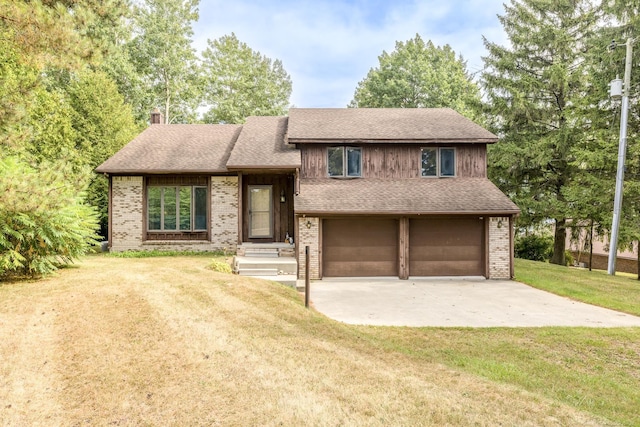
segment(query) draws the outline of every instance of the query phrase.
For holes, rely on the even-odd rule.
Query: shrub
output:
[[[82,186],[77,179],[67,179],[66,176],[78,176],[71,173],[62,163],[43,165],[37,169],[31,167],[16,158],[8,157],[0,161],[0,252],[0,277],[20,275],[37,276],[52,272],[58,267],[70,263],[75,259],[89,251],[92,245],[96,245],[96,231],[98,227],[98,217],[95,210],[83,202]]]
[[[567,250],[565,252],[565,261],[567,266],[571,266],[574,265],[575,261],[575,259],[571,251]]]
[[[208,267],[217,272],[226,273],[227,273],[231,274],[232,272],[231,266],[227,262],[216,260],[214,260]]]
[[[515,242],[515,256],[519,258],[537,261],[546,261],[551,258],[553,251],[553,237],[544,235],[531,234],[524,236],[517,236]]]

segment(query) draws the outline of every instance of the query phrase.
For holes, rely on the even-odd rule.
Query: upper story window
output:
[[[328,175],[331,177],[360,177],[362,168],[361,165],[362,156],[360,147],[346,147],[342,146],[340,147],[329,147],[327,153]]]
[[[147,221],[149,231],[207,231],[207,187],[201,186],[149,186],[147,190]]]
[[[455,148],[444,148],[430,147],[421,149],[421,175],[425,177],[455,177]]]

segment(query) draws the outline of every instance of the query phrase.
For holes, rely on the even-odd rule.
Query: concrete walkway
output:
[[[333,278],[310,282],[310,300],[316,309],[330,318],[350,324],[398,326],[499,327],[581,326],[592,327],[640,327],[640,317],[633,316],[575,301],[533,288],[518,282],[487,280],[480,278],[411,278],[405,281],[394,278]]]

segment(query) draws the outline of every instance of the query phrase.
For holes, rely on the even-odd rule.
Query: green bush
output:
[[[574,265],[575,259],[571,251],[567,250],[565,252],[565,261],[567,266],[571,266]]]
[[[531,234],[524,236],[516,236],[515,243],[515,256],[519,258],[537,261],[547,261],[551,258],[553,251],[553,237],[543,235]]]
[[[218,260],[214,260],[209,266],[212,270],[217,271],[215,272],[227,273],[231,274],[232,272],[231,266],[226,262]]]
[[[0,240],[0,277],[21,275],[28,276],[37,276],[52,272],[58,267],[69,263],[88,252],[97,242],[98,217],[96,211],[83,202],[82,183],[61,161],[55,164],[43,164],[36,169],[13,157],[0,160]]]

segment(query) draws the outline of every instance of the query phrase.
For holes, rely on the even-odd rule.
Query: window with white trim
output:
[[[455,148],[447,148],[429,147],[421,149],[421,175],[424,177],[455,177]]]
[[[148,231],[173,231],[180,232],[207,231],[207,186],[148,186],[147,191],[147,223]]]
[[[328,175],[331,177],[360,177],[362,172],[361,162],[362,162],[362,149],[358,147],[338,146],[340,147],[329,147],[327,151],[327,155]]]

